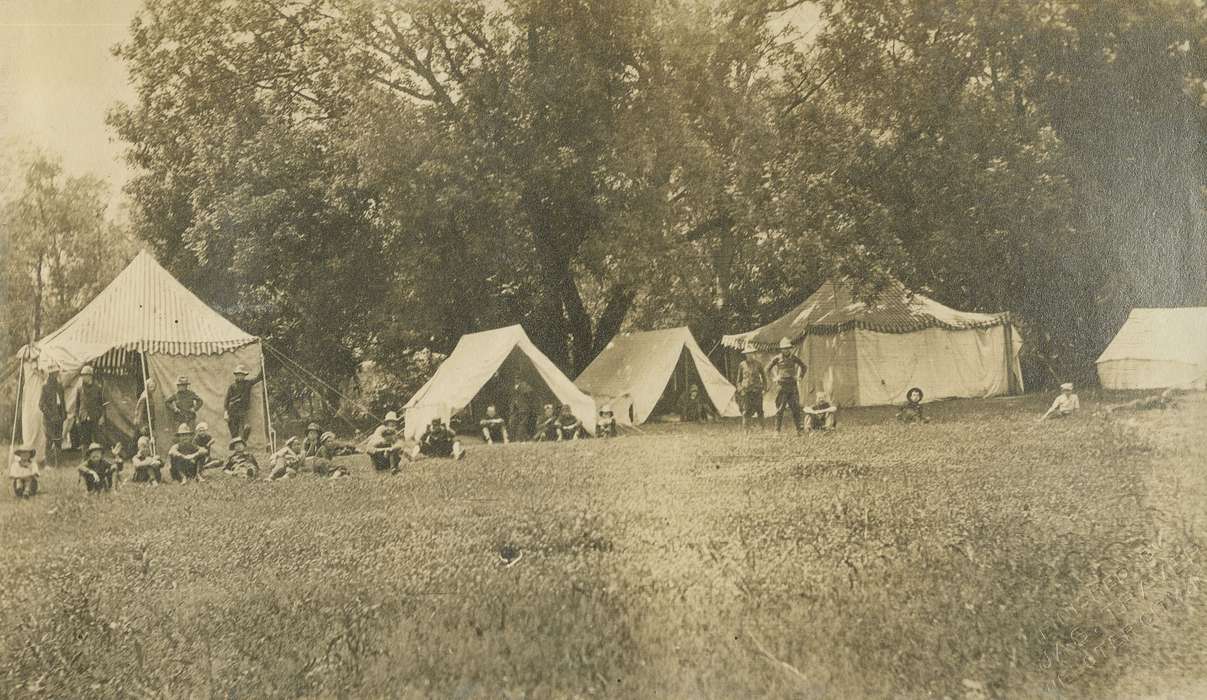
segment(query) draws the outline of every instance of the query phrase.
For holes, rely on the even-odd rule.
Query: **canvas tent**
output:
[[[172,444],[175,427],[163,402],[175,389],[177,376],[185,375],[204,403],[197,420],[207,422],[220,445],[226,446],[227,428],[223,418],[223,401],[237,364],[244,364],[254,375],[263,371],[262,348],[259,338],[246,333],[206,305],[143,250],[95,299],[59,329],[21,349],[21,438],[36,445],[40,457],[47,452],[39,399],[49,368],[58,367],[68,407],[67,430],[73,424],[75,399],[80,385],[79,374],[83,366],[91,365],[103,388],[106,403],[104,443],[132,441],[138,420],[134,409],[146,377],[153,377],[157,384],[151,420],[161,454]],[[250,448],[265,449],[272,442],[263,384],[253,389],[248,421],[251,427]]]
[[[1105,389],[1207,388],[1207,307],[1187,307],[1183,308],[1140,308],[1132,310],[1123,326],[1096,362],[1100,382]]]
[[[465,413],[473,420],[479,419],[487,404],[494,403],[502,413],[506,411],[507,399],[516,381],[522,379],[530,385],[541,402],[568,404],[590,432],[594,432],[595,422],[594,401],[580,391],[530,340],[520,325],[506,327],[462,336],[451,354],[405,406],[404,438],[416,440],[433,418],[440,417],[448,424],[454,415]]]
[[[765,367],[781,339],[787,337],[809,369],[801,385],[802,401],[810,403],[815,392],[824,391],[840,406],[883,405],[903,402],[909,387],[922,387],[927,401],[955,397],[984,397],[1022,392],[1022,380],[1019,359],[1021,340],[1007,313],[988,314],[957,311],[919,294],[910,294],[901,283],[893,281],[871,304],[860,300],[848,280],[828,281],[793,310],[768,325],[745,333],[723,336],[722,344],[738,350],[753,349]],[[764,400],[769,416],[774,410],[775,386],[770,386]]]
[[[720,416],[740,416],[734,397],[735,388],[711,362],[699,346],[688,328],[679,327],[670,329],[617,335],[574,382],[578,387],[593,397],[598,405],[609,404],[620,424],[642,424],[652,416],[673,410],[681,394],[691,384],[699,385]]]

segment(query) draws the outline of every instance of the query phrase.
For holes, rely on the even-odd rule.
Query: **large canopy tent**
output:
[[[595,432],[594,401],[577,388],[530,340],[520,325],[506,327],[462,336],[451,354],[405,406],[404,438],[416,439],[433,418],[441,417],[448,425],[454,415],[466,415],[472,422],[481,418],[487,405],[495,404],[501,414],[506,412],[512,389],[521,378],[533,389],[535,398],[544,403],[568,404],[590,432]]]
[[[227,430],[222,406],[236,366],[243,363],[255,375],[264,371],[261,339],[248,334],[214,311],[158,264],[150,254],[143,250],[99,295],[59,329],[21,349],[21,436],[37,447],[39,456],[45,456],[46,439],[38,400],[50,368],[59,368],[68,410],[66,433],[74,422],[75,399],[81,383],[79,375],[84,365],[91,365],[105,392],[106,443],[132,441],[139,419],[135,407],[146,378],[153,377],[157,386],[152,402],[151,423],[161,452],[172,443],[175,427],[163,402],[175,391],[178,376],[186,376],[204,404],[196,420],[210,424],[211,432],[224,446]],[[250,449],[265,449],[273,441],[263,383],[254,390],[247,420],[251,428]]]
[[[1132,310],[1123,326],[1096,362],[1100,383],[1107,389],[1207,388],[1207,307],[1185,307],[1181,308],[1138,308]]]
[[[840,406],[883,405],[903,402],[910,387],[921,387],[927,401],[956,397],[981,397],[1021,393],[1023,385],[1019,357],[1021,338],[1007,313],[988,314],[957,311],[919,294],[913,294],[894,280],[870,304],[860,299],[849,280],[829,280],[795,309],[770,324],[746,333],[723,336],[723,345],[741,351],[751,348],[766,367],[782,338],[788,338],[809,369],[802,383],[802,401],[811,402],[814,392],[825,391]],[[769,416],[774,410],[775,388],[772,381],[764,398]]]
[[[734,396],[735,388],[706,356],[686,326],[662,330],[620,334],[615,337],[574,382],[601,405],[610,405],[618,422],[622,424],[642,424],[652,416],[675,411],[680,396],[692,384],[700,386],[720,416],[734,417],[740,415]]]

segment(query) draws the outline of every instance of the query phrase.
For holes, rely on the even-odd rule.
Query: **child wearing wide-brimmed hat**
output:
[[[36,494],[38,486],[38,478],[40,474],[40,470],[34,458],[36,454],[36,448],[29,446],[19,446],[13,450],[12,459],[10,463],[9,476],[12,481],[14,495],[19,498],[29,498]]]

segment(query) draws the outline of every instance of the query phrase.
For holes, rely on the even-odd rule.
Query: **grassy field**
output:
[[[619,440],[472,449],[464,462],[426,461],[393,478],[374,475],[360,460],[351,479],[256,483],[219,479],[188,487],[128,485],[110,496],[86,498],[68,469],[51,473],[31,503],[0,497],[0,697],[178,697],[351,696],[562,697],[937,696],[961,697],[1195,695],[1207,693],[1207,598],[1204,594],[1207,528],[1207,396],[1187,396],[1176,410],[1101,416],[1102,398],[1082,394],[1086,415],[1074,420],[1035,424],[1050,398],[937,403],[926,426],[897,426],[888,408],[848,411],[836,434],[803,438],[743,434],[734,426],[658,426]],[[511,567],[497,553],[507,545],[523,554]]]

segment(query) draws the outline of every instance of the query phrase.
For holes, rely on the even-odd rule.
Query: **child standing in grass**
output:
[[[18,498],[29,498],[36,494],[38,486],[39,468],[34,458],[36,454],[36,448],[29,446],[20,446],[13,450],[13,455],[9,470],[9,476],[12,481],[14,495]]]

